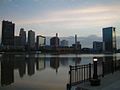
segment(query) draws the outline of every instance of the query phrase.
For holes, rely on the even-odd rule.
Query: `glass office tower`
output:
[[[108,28],[103,28],[103,49],[104,53],[114,53],[116,50],[116,36],[115,27],[106,27]]]

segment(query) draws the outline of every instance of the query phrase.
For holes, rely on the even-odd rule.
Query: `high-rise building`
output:
[[[46,37],[42,36],[43,35],[38,35],[36,39],[36,45],[38,50],[40,47],[42,47],[46,45]]]
[[[28,48],[32,48],[30,49],[35,48],[35,32],[31,30],[29,31],[28,32]]]
[[[2,24],[2,39],[1,44],[4,46],[13,46],[14,44],[14,34],[15,24],[11,22],[7,21],[4,21],[3,19]]]
[[[25,46],[26,44],[26,30],[25,32],[23,27],[22,29],[21,27],[19,35],[21,38],[20,43],[21,41],[21,46]]]
[[[61,43],[62,48],[63,47],[67,47],[68,45],[68,41],[66,40],[62,40]]]
[[[103,51],[106,53],[114,53],[116,50],[116,36],[115,27],[106,27],[108,28],[103,28]]]
[[[60,38],[59,40],[58,35],[56,32],[56,37],[52,37],[50,40],[50,46],[53,47],[59,47]]]

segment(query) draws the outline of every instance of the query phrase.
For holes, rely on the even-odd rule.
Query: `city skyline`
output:
[[[86,37],[90,35],[96,35],[102,37],[102,28],[111,26],[116,27],[116,32],[117,36],[120,36],[119,33],[120,25],[119,27],[120,21],[119,22],[120,17],[120,13],[119,8],[120,1],[116,0],[107,0],[103,1],[103,0],[99,1],[93,0],[91,1],[75,0],[32,0],[1,0],[0,7],[0,11],[1,16],[0,18],[1,22],[3,20],[13,21],[11,22],[16,23],[15,34],[18,35],[19,33],[20,28],[24,28],[26,31],[31,30],[35,31],[37,36],[37,34],[48,36],[52,36],[56,33],[59,33],[59,36],[63,37],[64,36],[72,36],[75,34],[79,35],[77,36],[82,36]],[[2,26],[0,21],[0,27],[2,30]]]

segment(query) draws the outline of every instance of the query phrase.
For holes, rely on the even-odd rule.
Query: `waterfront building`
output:
[[[2,24],[2,38],[1,36],[2,39],[1,44],[6,47],[10,48],[10,47],[14,46],[14,34],[15,24],[9,21],[4,21],[3,19]]]
[[[51,38],[50,41],[50,46],[53,47],[59,47],[59,44],[60,40],[57,33],[56,32],[56,36]]]
[[[68,41],[66,40],[62,40],[61,42],[61,46],[64,47],[68,47]]]
[[[94,52],[98,53],[102,52],[103,48],[103,42],[98,41],[94,41],[93,44],[93,48]]]
[[[21,27],[19,35],[21,38],[20,43],[21,41],[21,46],[25,47],[26,43],[26,30],[25,32],[23,27],[22,29]]]
[[[28,32],[28,49],[34,49],[35,47],[35,32],[31,30],[29,31]]]
[[[115,27],[106,27],[108,28],[103,28],[103,49],[104,53],[114,53],[116,50],[116,36]]]
[[[77,35],[75,35],[75,44],[72,44],[72,47],[76,50],[81,50],[81,45],[79,41],[77,41]]]
[[[14,46],[16,47],[17,46],[21,46],[21,42],[19,41],[21,41],[21,37],[19,36],[15,36],[14,39]]]
[[[40,47],[44,47],[46,44],[46,37],[42,36],[43,35],[38,35],[36,38],[36,45],[37,49],[40,49]]]
[[[74,45],[73,43],[72,46],[75,50],[81,50],[81,46],[80,42],[77,41]]]

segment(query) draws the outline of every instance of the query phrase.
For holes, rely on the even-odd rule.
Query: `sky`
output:
[[[102,36],[102,28],[107,27],[112,27],[110,26],[116,27],[117,36],[120,36],[120,0],[0,0],[0,29],[2,26],[1,27],[2,20],[6,20],[11,21],[14,23],[15,23],[15,32],[17,36],[19,33],[20,28],[24,28],[26,31],[31,30],[36,31],[34,32],[38,35],[51,36],[55,35],[55,33],[58,33],[60,37],[73,36],[76,34],[79,36],[85,36],[93,35]]]

